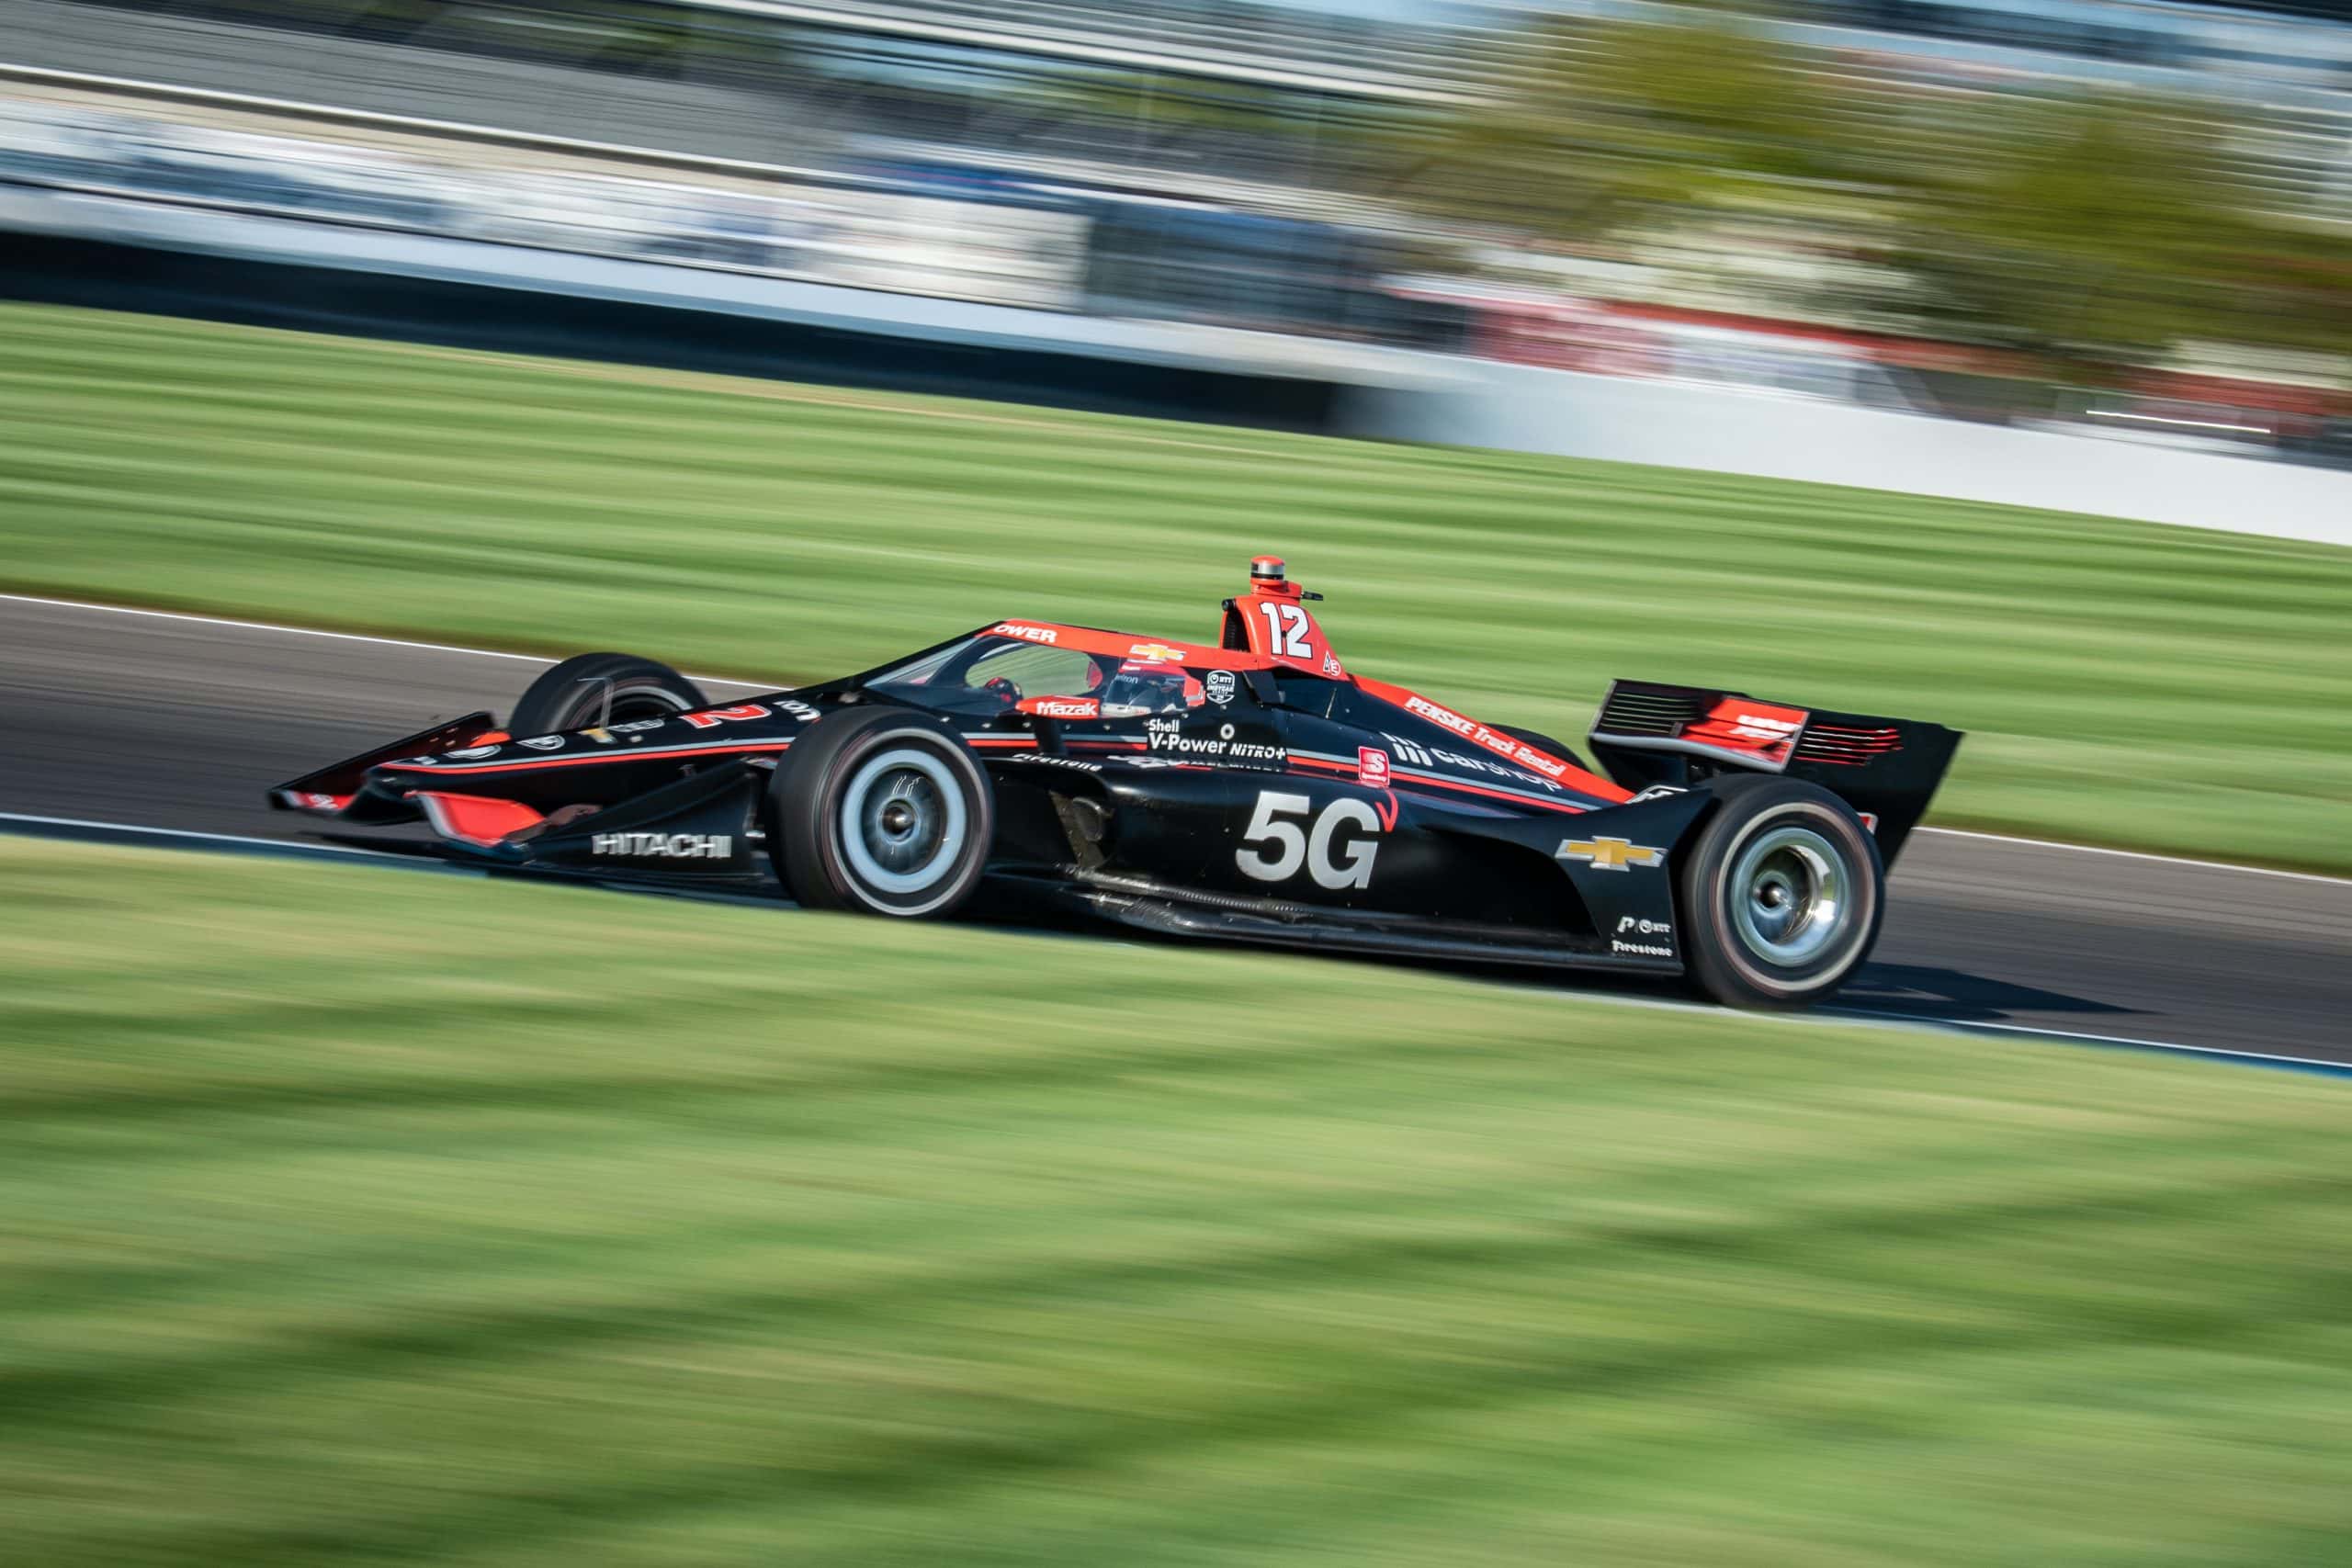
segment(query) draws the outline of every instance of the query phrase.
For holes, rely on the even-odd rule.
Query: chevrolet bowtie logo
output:
[[[1148,642],[1133,645],[1128,651],[1128,658],[1163,662],[1182,660],[1184,657],[1183,650],[1161,643]]]
[[[1591,840],[1564,840],[1555,858],[1589,863],[1597,870],[1625,871],[1632,865],[1653,866],[1662,863],[1663,852],[1659,848],[1636,845],[1624,839],[1602,836]]]

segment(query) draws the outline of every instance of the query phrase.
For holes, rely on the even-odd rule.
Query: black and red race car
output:
[[[519,871],[612,881],[785,891],[805,905],[899,917],[944,917],[972,905],[1058,908],[1156,932],[1433,959],[1686,976],[1709,996],[1742,1006],[1799,1006],[1832,991],[1870,953],[1884,911],[1884,874],[1938,785],[1961,737],[1939,725],[1798,708],[1721,691],[1621,681],[1610,689],[1590,738],[1605,778],[1545,735],[1486,721],[1343,666],[1280,559],[1259,558],[1211,647],[1044,621],[1004,619],[864,673],[719,706],[668,666],[619,653],[582,654],[534,681],[503,728],[475,713],[277,787],[272,803],[358,825],[429,821],[445,853]]]

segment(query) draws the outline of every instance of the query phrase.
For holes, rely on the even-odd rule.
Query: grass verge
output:
[[[56,592],[560,652],[618,647],[695,668],[790,680],[845,672],[1007,613],[1110,623],[1157,635],[1208,637],[1248,555],[1273,549],[1330,596],[1326,621],[1345,658],[1495,719],[1577,733],[1610,676],[1627,673],[1944,721],[1972,731],[1935,819],[1959,825],[2320,869],[2352,870],[2352,754],[2342,726],[2352,699],[2352,549],[1858,491],[1500,454],[1400,447],[476,354],[122,315],[0,306],[0,584]]]
[[[2352,1524],[2345,1087],[2299,1076],[1838,1027],[1632,1009],[1366,967],[661,903],[581,891],[0,840],[0,945],[13,960],[1,1030],[0,1497],[23,1561],[77,1564],[420,1562],[508,1565],[1081,1563],[2242,1564],[2334,1561]]]

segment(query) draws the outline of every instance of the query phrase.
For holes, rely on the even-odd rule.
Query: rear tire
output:
[[[555,665],[535,680],[516,704],[506,728],[515,737],[529,737],[697,711],[710,705],[696,684],[663,663],[629,655],[607,652],[579,655]]]
[[[1875,841],[1847,805],[1819,786],[1784,778],[1748,776],[1711,782],[1720,804],[1702,828],[1681,869],[1679,886],[1683,951],[1690,977],[1706,995],[1724,1005],[1758,1009],[1800,1008],[1827,998],[1866,960],[1877,938],[1883,915],[1883,868]]]
[[[970,748],[941,722],[899,709],[870,708],[826,716],[803,734],[770,784],[769,829],[774,863],[787,890],[805,906],[909,919],[945,917],[967,900],[979,885],[993,840],[993,790]]]

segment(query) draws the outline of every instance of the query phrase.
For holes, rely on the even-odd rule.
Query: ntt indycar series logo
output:
[[[592,853],[600,856],[721,860],[732,858],[732,834],[613,832],[592,835]]]

